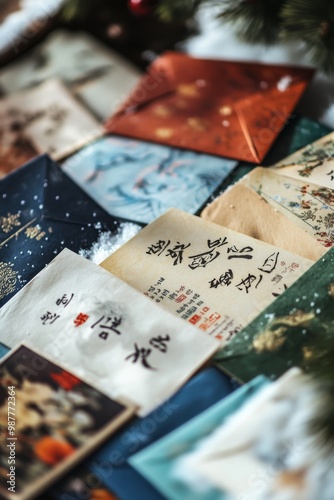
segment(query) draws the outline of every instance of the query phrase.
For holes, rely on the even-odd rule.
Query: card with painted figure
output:
[[[100,391],[27,345],[21,344],[0,362],[0,384],[2,396],[0,407],[0,424],[2,429],[0,441],[0,491],[3,498],[23,500],[29,500],[42,491],[81,460],[135,414],[135,407],[123,401],[110,398]]]

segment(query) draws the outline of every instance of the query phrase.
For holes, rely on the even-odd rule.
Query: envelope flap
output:
[[[280,90],[276,88],[262,92],[258,92],[248,97],[241,99],[234,104],[234,108],[237,115],[246,140],[255,160],[259,163],[269,150],[274,139],[283,128],[305,89],[308,83],[297,80],[294,84],[292,81],[285,90]]]
[[[60,166],[47,157],[47,161],[46,176],[44,184],[44,217],[65,222],[87,225],[95,222],[99,225],[110,220],[110,216],[61,170]]]
[[[130,94],[120,106],[113,116],[106,122],[106,126],[109,131],[111,131],[113,121],[122,115],[130,114],[137,110],[144,105],[172,92],[175,87],[173,64],[173,62],[168,54],[159,58],[149,66],[147,73],[143,76]]]
[[[170,52],[159,58],[150,66],[147,75],[143,78],[127,100],[106,124],[107,131],[123,135],[231,158],[260,163],[276,138],[304,90],[314,72],[312,68],[298,68],[250,62],[196,59],[184,54]]]

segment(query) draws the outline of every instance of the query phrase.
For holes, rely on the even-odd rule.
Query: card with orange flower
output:
[[[72,467],[133,415],[135,408],[127,403],[111,399],[90,385],[24,344],[20,344],[16,349],[12,351],[0,362],[0,492],[2,498],[14,498],[20,500],[30,500]]]

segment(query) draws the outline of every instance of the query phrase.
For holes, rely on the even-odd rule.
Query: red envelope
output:
[[[148,71],[122,106],[106,123],[106,127],[109,132],[231,158],[257,163],[263,159],[278,135],[303,93],[314,72],[312,69],[254,63],[196,59],[181,53],[169,52],[153,62]]]

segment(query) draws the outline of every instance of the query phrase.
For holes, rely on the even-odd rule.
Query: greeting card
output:
[[[258,63],[197,59],[181,53],[169,52],[154,61],[148,71],[125,102],[105,124],[109,132],[198,151],[255,163],[259,163],[269,150],[304,91],[313,74],[313,70],[309,68],[267,65]]]
[[[334,309],[334,250],[331,249],[303,275],[281,296],[269,306],[251,323],[239,333],[237,338],[233,340],[215,356],[218,365],[229,373],[233,373],[238,379],[245,382],[250,380],[260,373],[276,379],[292,366],[296,366],[309,369],[311,363],[321,363],[321,356],[325,355],[331,347],[333,339]]]
[[[9,302],[0,311],[1,324],[0,341],[11,348],[26,338],[36,348],[58,360],[80,377],[84,377],[111,397],[125,397],[136,404],[140,415],[148,413],[170,396],[209,358],[214,354],[219,346],[218,342],[160,308],[114,276],[95,264],[65,249],[55,259]],[[23,327],[17,328],[17,323]]]
[[[120,228],[124,227],[120,221],[110,216],[68,177],[47,155],[38,157],[0,181],[0,307],[4,304],[19,290],[51,261],[62,249],[66,247],[76,252],[87,251],[102,237],[111,239],[111,236],[116,236]]]
[[[3,94],[10,94],[19,90],[30,89],[42,83],[51,78],[58,78],[63,81],[73,94],[91,111],[101,120],[106,119],[126,96],[137,82],[142,73],[125,59],[86,33],[82,32],[71,32],[64,30],[56,30],[41,43],[21,59],[10,64],[0,71],[0,87]]]
[[[134,414],[135,408],[129,404],[111,399],[95,388],[44,356],[24,345],[9,353],[0,363],[0,385],[3,396],[0,406],[0,424],[1,428],[0,449],[0,490],[2,498],[28,500],[39,493],[72,467],[129,419]]]
[[[184,210],[193,213],[198,210],[236,165],[235,161],[225,159],[155,144],[112,136],[103,138],[81,150],[63,163],[63,170],[108,212],[113,215],[145,223],[150,222],[176,204]]]
[[[314,184],[297,179],[293,179],[279,174],[275,171],[259,167],[254,170],[240,181],[242,184],[254,190],[276,209],[309,234],[318,242],[327,248],[332,246],[334,241],[334,190],[324,187],[320,187]]]
[[[52,158],[57,160],[68,154],[88,141],[101,135],[102,131],[99,122],[75,100],[65,86],[59,80],[50,80],[31,89],[15,93],[0,100],[0,176],[4,176],[35,156],[40,153],[48,153]]]
[[[192,325],[220,340],[222,344],[249,322],[267,305],[271,302],[312,265],[312,261],[199,218],[176,209],[171,209],[144,228],[133,238],[103,262],[101,266],[128,283],[146,296]]]
[[[241,183],[237,183],[218,197],[201,212],[201,217],[205,220],[216,223],[252,237],[259,240],[300,255],[311,260],[316,260],[322,256],[326,250],[321,244],[316,242],[313,238],[291,220],[267,203],[265,199],[257,193],[245,186]]]

